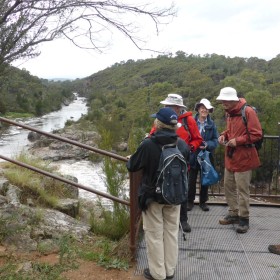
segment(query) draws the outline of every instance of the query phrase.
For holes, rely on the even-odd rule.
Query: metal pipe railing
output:
[[[76,141],[63,137],[53,134],[46,132],[40,130],[27,125],[18,123],[14,121],[1,117],[0,116],[0,121],[27,129],[38,133],[46,136],[52,138],[71,144],[72,144],[81,148],[83,148],[100,154],[108,156],[121,161],[127,162],[128,160],[127,158],[110,152],[103,150],[84,144],[80,143],[81,142]]]
[[[133,258],[135,257],[136,248],[139,230],[141,218],[141,212],[139,208],[138,207],[138,187],[139,187],[142,176],[142,171],[137,171],[139,172],[131,172],[129,173],[130,185],[130,247]]]
[[[130,246],[131,254],[134,259],[135,255],[136,247],[136,242],[138,235],[141,214],[138,208],[137,195],[138,197],[137,191],[141,177],[135,173],[136,174],[131,173],[130,188],[130,202],[97,190],[89,188],[85,186],[66,179],[58,176],[24,163],[8,158],[4,156],[0,155],[0,158],[18,165],[29,169],[49,177],[59,180],[63,182],[88,191],[96,194],[111,200],[121,203],[130,207]],[[0,121],[13,125],[21,127],[25,129],[33,131],[51,138],[55,139],[89,150],[97,153],[103,155],[125,162],[129,161],[127,158],[107,151],[92,147],[73,140],[46,132],[40,130],[27,125],[18,123],[14,121],[1,117],[0,116]]]
[[[33,171],[52,178],[63,182],[67,184],[70,184],[78,188],[80,188],[93,193],[101,196],[114,201],[130,206],[130,203],[127,201],[111,195],[85,186],[74,182],[65,178],[58,176],[48,172],[35,167],[21,162],[13,159],[11,159],[2,155],[0,155],[0,158],[25,168],[29,169]]]
[[[29,169],[49,177],[59,180],[63,182],[96,194],[111,200],[121,203],[130,207],[130,248],[132,257],[135,257],[136,248],[141,219],[141,212],[138,207],[138,188],[142,175],[142,171],[129,173],[130,185],[130,202],[108,194],[103,192],[98,191],[66,179],[45,171],[7,157],[0,155],[0,158],[18,165]],[[276,141],[278,141],[277,146],[272,143],[266,145],[266,141],[265,142],[260,155],[263,162],[267,165],[269,170],[265,172],[270,174],[265,176],[270,178],[268,193],[259,193],[251,194],[250,197],[275,198],[280,198],[278,187],[279,165],[279,136],[273,136],[265,135],[265,140]],[[40,130],[2,117],[0,117],[0,121],[27,129],[57,140],[71,144],[94,152],[103,155],[125,162],[128,162],[127,158],[107,151],[92,147],[70,139],[46,132]],[[216,191],[209,192],[209,195],[214,196],[225,196],[222,190],[223,184],[221,183],[213,186]],[[217,155],[217,164],[219,167],[220,173],[223,174],[223,151],[219,151]],[[276,169],[276,195],[272,194],[271,186],[272,176]],[[267,156],[267,150],[270,149],[270,155]],[[267,166],[261,166],[262,170]],[[268,161],[268,156],[270,157]]]

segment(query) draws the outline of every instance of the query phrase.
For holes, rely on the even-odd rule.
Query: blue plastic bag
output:
[[[219,175],[211,163],[209,157],[209,151],[205,150],[201,150],[198,155],[197,158],[199,165],[200,163],[201,171],[201,185],[204,186],[208,186],[216,184],[220,180],[220,176]]]

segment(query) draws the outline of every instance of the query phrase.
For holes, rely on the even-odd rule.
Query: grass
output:
[[[3,117],[11,119],[20,118],[25,118],[34,117],[34,114],[28,113],[11,112],[10,112],[9,112]]]
[[[22,203],[25,204],[27,199],[32,198],[36,205],[46,206],[54,209],[57,205],[59,198],[71,198],[71,193],[67,188],[64,183],[45,176],[23,167],[8,162],[6,163],[2,163],[1,165],[3,169],[3,175],[8,179],[10,183],[20,188],[22,192],[20,198]],[[56,169],[50,166],[50,163],[31,156],[24,153],[22,153],[16,157],[16,160],[51,173],[56,173]]]
[[[111,211],[104,209],[103,207],[101,216],[97,218],[93,213],[91,216],[90,224],[91,226],[91,231],[95,233],[96,234],[107,236],[109,238],[113,240],[119,240],[128,232],[129,226],[129,221],[130,223],[129,217],[128,210],[123,207],[122,206],[121,210],[115,211]]]
[[[41,263],[38,261],[38,257],[29,261],[26,255],[21,258],[14,253],[6,257],[5,265],[3,262],[3,256],[0,257],[2,265],[0,265],[0,280],[51,280],[55,279],[60,280],[66,279],[61,276],[63,272],[79,268],[78,260],[81,260],[94,262],[107,269],[128,270],[131,264],[129,259],[119,258],[111,254],[117,243],[101,236],[93,236],[82,242],[82,243],[75,240],[69,235],[60,237],[62,238],[58,241],[59,251],[58,255],[60,260],[55,264]],[[29,263],[29,268],[25,270],[23,263]]]
[[[65,280],[61,275],[64,271],[78,268],[77,263],[78,259],[94,262],[107,269],[112,269],[127,270],[130,265],[131,258],[130,254],[117,255],[116,251],[129,251],[128,241],[121,238],[128,232],[129,224],[129,213],[127,207],[114,205],[115,212],[104,208],[100,205],[96,205],[101,208],[99,220],[95,212],[93,225],[91,224],[94,234],[90,232],[87,239],[79,242],[69,235],[61,237],[57,242],[57,249],[59,262],[55,264],[40,263],[32,258],[29,262],[27,256],[23,259],[17,256],[15,253],[6,251],[5,256],[0,255],[0,280],[50,280],[54,279],[59,280]],[[67,197],[69,195],[61,182],[52,179],[11,163],[1,163],[4,176],[9,180],[10,184],[17,186],[21,190],[20,197],[21,203],[25,204],[26,200],[31,198],[35,205],[33,206],[42,206],[55,207],[58,199]],[[53,173],[56,171],[49,163],[23,153],[15,158],[19,161]],[[11,220],[11,216],[9,221],[0,218],[0,239],[10,234],[5,224],[12,222],[16,226],[18,216]],[[41,222],[42,212],[38,210],[28,220],[25,226],[35,225]],[[38,244],[37,253],[43,255],[50,253],[50,249],[47,243],[42,242]],[[114,169],[109,169],[112,176]],[[114,189],[116,196],[119,189]],[[21,231],[25,228],[19,228],[15,230]],[[24,269],[26,263],[29,269]],[[111,184],[114,180],[111,178]]]

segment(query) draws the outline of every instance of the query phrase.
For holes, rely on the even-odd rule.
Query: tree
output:
[[[165,24],[175,15],[175,11],[173,3],[167,8],[154,8],[149,4],[140,4],[136,5],[126,4],[122,1],[112,0],[103,1],[75,0],[2,0],[0,6],[0,66],[10,63],[20,58],[31,58],[40,55],[36,47],[41,43],[54,40],[58,38],[66,38],[79,48],[92,49],[96,51],[101,52],[107,47],[111,37],[102,35],[111,33],[115,30],[121,33],[130,40],[139,50],[145,50],[140,45],[144,40],[136,36],[140,26],[141,25],[136,23],[136,18],[143,17],[148,19],[140,21],[145,22],[149,19],[153,23],[158,33],[160,24]],[[108,42],[102,42],[103,39]]]

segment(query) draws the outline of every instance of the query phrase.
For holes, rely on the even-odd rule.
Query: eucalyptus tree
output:
[[[116,31],[121,33],[133,43],[138,49],[145,50],[142,47],[143,39],[138,33],[143,23],[151,23],[154,27],[157,33],[159,30],[159,25],[168,23],[176,13],[173,2],[166,8],[160,8],[156,7],[153,1],[146,0],[150,3],[142,4],[138,1],[128,4],[133,1],[109,0],[104,1],[74,0],[0,0],[0,67],[18,59],[31,58],[39,55],[38,45],[42,43],[60,38],[66,38],[79,48],[92,49],[98,52],[102,52],[107,47],[111,39],[110,33]],[[161,2],[156,5],[162,5]]]

